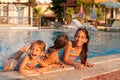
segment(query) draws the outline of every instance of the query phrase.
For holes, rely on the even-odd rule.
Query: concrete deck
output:
[[[89,59],[87,60],[91,63],[94,63],[95,65],[95,67],[93,68],[86,68],[82,70],[75,70],[74,67],[68,66],[64,69],[50,69],[49,71],[45,72],[42,74],[36,74],[22,75],[15,71],[5,72],[0,72],[0,80],[9,80],[13,79],[12,80],[14,79],[17,80],[15,79],[19,80],[17,79],[24,80],[82,80],[92,77],[99,75],[100,75],[116,71],[120,70],[120,54],[115,54],[117,55],[111,55],[107,56],[97,57]]]

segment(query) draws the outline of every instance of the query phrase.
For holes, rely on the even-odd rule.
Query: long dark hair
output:
[[[54,45],[52,46],[48,49],[48,53],[51,53],[55,51],[56,50],[62,49],[63,48],[67,45],[69,40],[67,35],[66,34],[62,34],[58,36],[54,42]]]
[[[82,47],[82,51],[80,55],[82,65],[83,63],[84,65],[87,59],[88,47],[89,39],[89,35],[88,31],[84,28],[80,28],[76,31],[75,36],[79,31],[83,31],[86,35],[87,40],[88,39],[86,43],[84,43]]]

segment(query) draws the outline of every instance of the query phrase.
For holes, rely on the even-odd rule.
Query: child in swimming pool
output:
[[[80,70],[84,68],[85,66],[89,67],[93,67],[94,65],[87,62],[87,54],[88,50],[89,36],[88,31],[84,28],[79,28],[76,32],[74,36],[74,41],[69,41],[67,46],[64,51],[64,55],[63,53],[61,57],[62,58],[65,64],[71,65],[75,67],[76,69],[80,69]],[[78,57],[80,57],[81,61],[81,63],[79,63],[75,62]]]
[[[17,70],[21,73],[34,73],[41,72],[46,70],[46,68],[39,68],[35,67],[41,62],[40,56],[42,56],[45,50],[46,45],[45,44],[43,41],[39,40],[32,42],[31,45],[24,46],[19,52],[16,53],[18,53],[17,56],[17,57],[12,58],[12,57],[8,59],[5,63],[4,68],[4,70]],[[27,52],[28,52],[29,49],[30,53],[31,54],[26,54],[25,56],[20,63],[20,65],[18,61],[21,61],[16,58],[19,58],[22,53]]]
[[[48,52],[46,54],[43,60],[47,67],[48,66],[52,65],[53,67],[53,64],[55,68],[55,66],[54,64],[56,64],[57,68],[58,67],[64,68],[64,64],[60,61],[58,55],[59,51],[63,48],[65,48],[68,43],[69,40],[68,39],[67,35],[63,34],[61,34],[61,36],[60,34],[54,42],[54,45],[48,48]]]

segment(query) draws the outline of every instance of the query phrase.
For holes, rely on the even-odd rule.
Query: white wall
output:
[[[29,14],[29,10],[27,5],[23,5],[23,4],[12,4],[12,2],[17,2],[17,0],[0,0],[1,2],[6,2],[7,3],[7,2],[10,2],[10,4],[9,4],[9,11],[8,12],[9,14],[8,14],[9,19],[8,20],[9,20],[9,24],[18,24],[18,23],[22,23],[23,22],[23,25],[24,23],[28,23],[27,19],[28,20],[28,14]],[[3,7],[8,5],[7,4],[0,4],[0,11],[1,13],[0,13],[0,16],[3,16],[4,12],[3,12]],[[30,12],[30,17],[32,18],[33,17],[33,11],[32,11],[34,9],[30,8],[30,10],[31,12]],[[20,3],[28,2],[28,0],[20,0]],[[19,17],[23,17],[19,20]],[[32,23],[32,19],[31,19],[31,23]],[[25,20],[25,21],[22,21],[22,20]],[[22,18],[23,18],[23,19]],[[32,24],[31,25],[32,25]]]

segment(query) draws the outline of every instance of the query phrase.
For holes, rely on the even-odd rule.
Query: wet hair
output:
[[[76,32],[74,36],[75,37],[79,31],[83,31],[86,35],[86,37],[88,40],[87,42],[83,44],[81,55],[80,56],[82,65],[83,63],[84,65],[87,59],[88,46],[89,41],[89,35],[88,31],[84,28],[79,28]]]
[[[40,46],[39,47],[41,51],[45,51],[46,45],[44,42],[45,41],[39,40],[37,40],[33,42],[32,41],[31,48],[36,44]]]
[[[48,49],[48,53],[51,53],[55,51],[56,50],[62,49],[63,48],[67,45],[69,40],[67,35],[63,34],[62,34],[58,36],[54,42],[54,45],[52,46]]]

